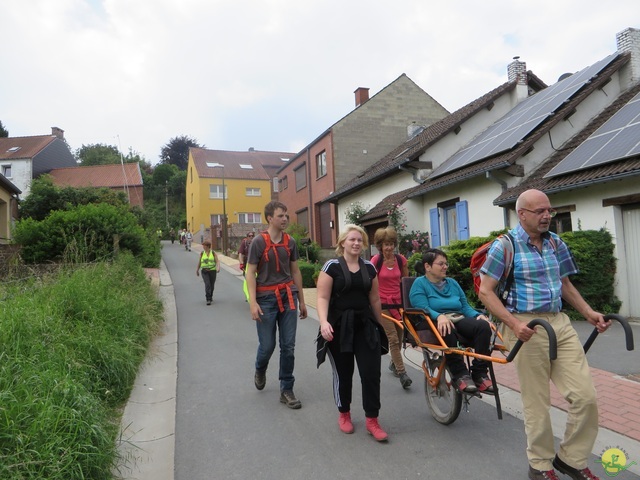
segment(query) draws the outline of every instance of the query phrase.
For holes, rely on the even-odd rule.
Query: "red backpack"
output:
[[[470,267],[474,283],[474,290],[478,295],[481,283],[481,274],[480,270],[484,264],[489,250],[495,241],[501,241],[504,251],[504,259],[505,269],[499,283],[497,290],[497,294],[503,304],[505,304],[512,284],[514,279],[513,267],[514,255],[514,238],[508,231],[506,234],[499,235],[497,238],[482,245],[476,249],[471,258]],[[557,249],[557,245],[555,240],[551,234],[548,238],[555,253]]]
[[[505,304],[513,279],[513,270],[514,244],[513,238],[510,233],[498,235],[497,238],[482,245],[476,249],[471,258],[470,265],[470,269],[473,279],[475,291],[478,295],[481,283],[481,274],[480,269],[484,264],[489,250],[495,241],[500,241],[503,246],[505,259],[504,257],[505,270],[499,283],[497,295]]]

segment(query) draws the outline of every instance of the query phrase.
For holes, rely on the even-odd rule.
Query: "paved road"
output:
[[[411,370],[415,383],[409,392],[402,390],[396,377],[383,370],[381,423],[388,431],[391,440],[386,444],[379,444],[366,434],[358,389],[354,389],[353,415],[356,432],[352,435],[343,435],[337,428],[337,412],[332,400],[331,373],[327,364],[316,370],[314,342],[318,323],[312,318],[300,321],[296,349],[296,393],[303,403],[302,409],[294,411],[279,403],[276,354],[272,359],[265,390],[258,392],[253,385],[253,365],[257,343],[254,323],[250,319],[237,276],[227,268],[219,274],[212,306],[205,306],[203,281],[194,275],[198,254],[168,244],[163,250],[163,258],[172,278],[178,315],[178,369],[175,450],[175,479],[180,480],[260,478],[265,479],[390,479],[509,479],[526,478],[525,438],[521,420],[509,415],[499,422],[492,404],[472,400],[471,411],[446,428],[438,424],[429,416],[418,371]],[[615,477],[621,480],[640,479],[628,471]],[[604,477],[594,455],[590,466]],[[629,452],[633,460],[640,461],[640,452]]]

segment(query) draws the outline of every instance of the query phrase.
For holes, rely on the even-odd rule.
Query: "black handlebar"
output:
[[[530,321],[527,325],[527,327],[532,329],[538,325],[543,327],[546,331],[548,335],[549,341],[549,356],[550,360],[555,360],[557,357],[557,340],[555,332],[548,322],[544,320],[536,318]],[[522,346],[523,342],[521,340],[517,340],[506,359],[507,362],[511,362],[514,358]]]
[[[627,320],[623,317],[617,314],[608,314],[603,316],[605,320],[617,320],[621,324],[623,328],[625,333],[626,345],[626,349],[630,351],[634,350],[633,332]],[[585,354],[588,351],[592,344],[595,340],[599,333],[596,327],[594,329],[590,336],[585,343],[583,347]]]

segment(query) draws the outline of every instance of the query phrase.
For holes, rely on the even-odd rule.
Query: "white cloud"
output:
[[[373,95],[404,72],[451,112],[506,81],[506,65],[518,54],[531,70],[548,83],[554,83],[562,73],[577,71],[615,51],[615,34],[638,21],[636,0],[617,0],[615,9],[595,0],[542,0],[535,4],[518,0],[448,2],[416,0],[391,1],[295,0],[102,0],[5,0],[0,25],[6,43],[0,54],[4,74],[0,83],[0,119],[13,136],[47,134],[50,126],[60,126],[73,149],[85,144],[108,143],[139,152],[155,163],[161,147],[176,135],[190,135],[209,148],[235,150],[298,150],[354,108],[353,90],[364,85]]]

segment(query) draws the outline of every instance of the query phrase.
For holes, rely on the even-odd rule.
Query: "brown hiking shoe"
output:
[[[255,385],[258,390],[263,390],[266,384],[266,373],[265,371],[261,372],[257,370],[256,369],[254,377],[254,381]]]
[[[280,397],[280,402],[286,404],[286,406],[292,409],[297,409],[301,408],[301,403],[296,397],[292,390],[282,390]]]

